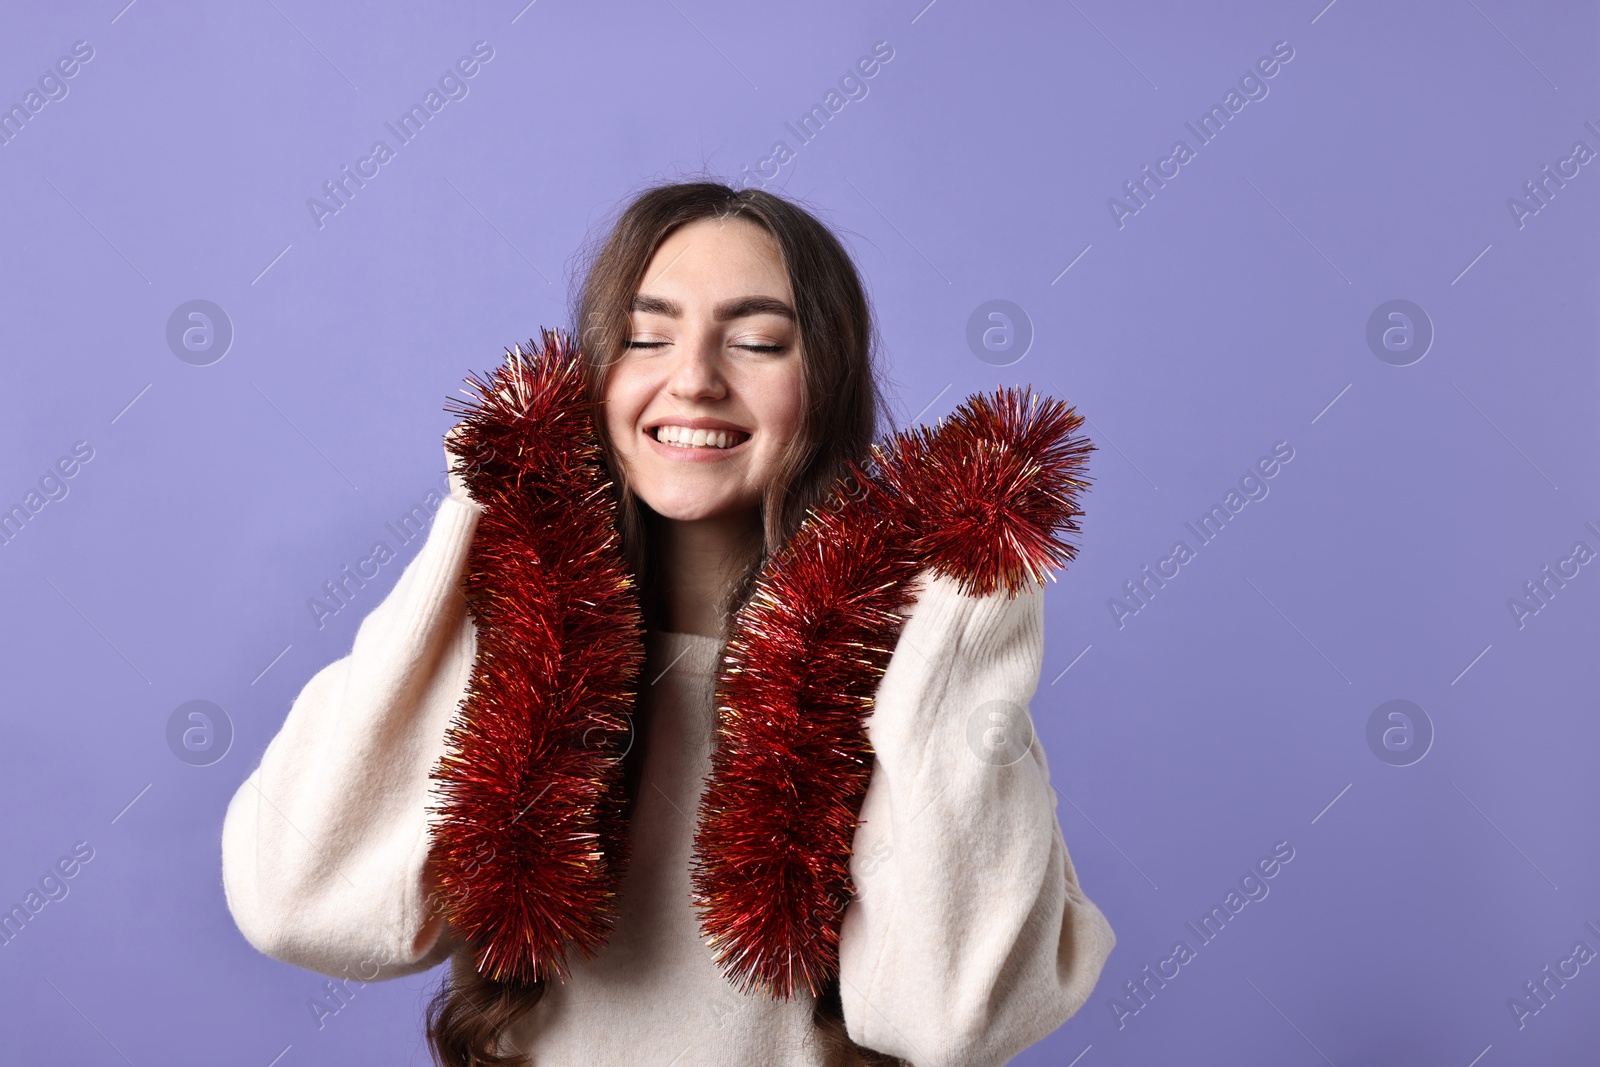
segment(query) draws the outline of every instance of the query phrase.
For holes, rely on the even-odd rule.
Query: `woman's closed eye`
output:
[[[781,344],[741,344],[732,346],[752,351],[770,353],[779,353],[785,351],[788,346]],[[664,347],[671,343],[664,341],[639,341],[630,339],[624,342],[625,347],[631,349],[650,349]]]

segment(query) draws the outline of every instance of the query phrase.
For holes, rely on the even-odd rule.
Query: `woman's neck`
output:
[[[648,517],[648,535],[658,572],[663,626],[667,631],[717,637],[723,636],[724,624],[721,607],[733,584],[741,577],[759,551],[763,535],[759,508],[697,520],[671,520],[652,514]]]

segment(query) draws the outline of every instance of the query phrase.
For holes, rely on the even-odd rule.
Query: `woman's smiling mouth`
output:
[[[750,435],[741,431],[736,431],[713,429],[694,429],[684,426],[666,424],[655,428],[653,435],[655,439],[665,444],[672,444],[687,447],[710,447],[724,449],[738,444],[747,439]]]
[[[693,461],[716,460],[742,450],[753,435],[729,423],[708,419],[669,421],[646,427],[643,432],[653,450],[659,454],[673,459]]]

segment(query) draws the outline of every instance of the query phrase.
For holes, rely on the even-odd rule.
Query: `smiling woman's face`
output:
[[[756,508],[800,422],[803,399],[802,351],[788,278],[777,243],[764,229],[743,219],[696,221],[674,231],[654,252],[633,304],[628,338],[607,378],[604,400],[608,433],[635,492],[659,516],[678,520],[696,520]]]

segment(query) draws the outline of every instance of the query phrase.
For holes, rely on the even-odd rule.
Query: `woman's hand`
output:
[[[457,468],[460,455],[451,448],[457,440],[462,430],[462,424],[458,424],[445,433],[444,446],[449,474],[450,495],[460,500],[466,501],[471,499],[464,478]]]
[[[452,446],[458,444],[465,427],[465,422],[454,425],[445,435],[444,444],[452,496],[464,501],[472,500],[464,478],[456,469],[459,460],[469,467],[476,465],[488,463],[495,455],[492,448],[487,449],[487,455],[480,454],[468,460]],[[514,396],[508,388],[502,388],[499,395],[507,401],[514,403]]]

